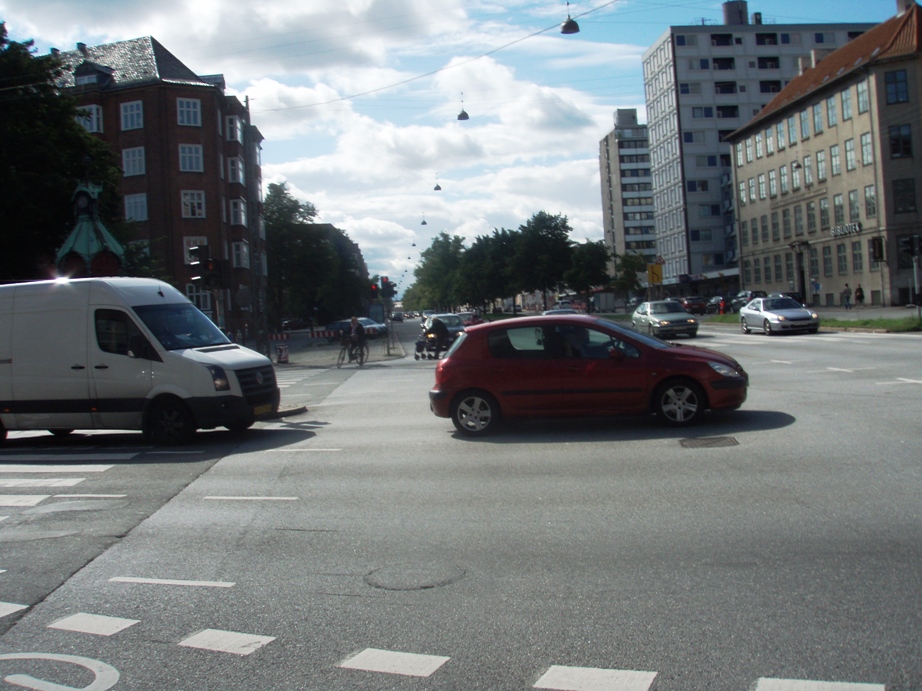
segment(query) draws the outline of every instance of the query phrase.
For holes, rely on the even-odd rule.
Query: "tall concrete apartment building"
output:
[[[709,24],[670,27],[643,55],[643,64],[649,134],[657,252],[663,259],[663,280],[667,293],[712,294],[736,289],[739,281],[738,237],[734,221],[731,148],[724,138],[753,118],[800,70],[801,63],[815,54],[828,54],[875,25],[871,24],[776,24],[764,22],[760,12],[749,17],[745,0],[723,2],[723,25]]]
[[[617,254],[636,253],[643,254],[649,264],[656,260],[653,196],[647,126],[638,124],[637,109],[617,109],[614,130],[601,140],[599,158],[603,208],[604,240],[609,250]]]
[[[57,53],[66,67],[60,87],[78,100],[85,128],[113,147],[122,163],[122,190],[125,219],[134,222],[139,241],[170,280],[219,325],[231,331],[253,334],[265,329],[266,275],[265,232],[262,216],[260,150],[262,135],[251,123],[247,104],[225,93],[223,75],[198,76],[151,36],[97,46],[77,45],[77,50]],[[210,256],[222,266],[222,285],[205,286],[191,280],[200,271],[190,266],[190,247],[208,245]]]

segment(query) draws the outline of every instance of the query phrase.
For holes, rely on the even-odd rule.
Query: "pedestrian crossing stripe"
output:
[[[339,666],[343,668],[419,677],[429,677],[451,658],[449,657],[390,651],[372,648],[368,648],[342,662]]]
[[[88,634],[107,636],[113,635],[139,622],[141,620],[130,619],[85,613],[77,613],[48,625],[48,628]]]
[[[864,683],[830,682],[801,680],[760,678],[753,691],[885,691],[885,685]]]
[[[535,684],[533,688],[542,689],[551,689],[561,691],[648,691],[651,687],[656,676],[656,672],[559,666],[555,665],[550,668]]]
[[[24,461],[61,460],[61,455],[53,456],[26,454],[3,454],[4,464],[0,465],[0,473],[54,473],[58,474],[67,473],[101,473],[111,469],[113,465],[48,465],[40,466],[10,463],[6,464],[7,460]],[[110,455],[105,457],[113,460],[129,460],[138,454],[132,454],[125,458],[117,458]],[[90,460],[82,456],[80,460]]]

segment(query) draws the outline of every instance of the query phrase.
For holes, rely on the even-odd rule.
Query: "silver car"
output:
[[[753,329],[760,329],[767,335],[785,332],[802,332],[815,333],[819,330],[820,320],[818,314],[814,311],[806,308],[795,299],[788,297],[760,297],[752,300],[740,309],[740,323],[743,333],[749,333]]]
[[[691,338],[697,337],[699,325],[697,320],[685,310],[680,302],[673,300],[642,302],[632,314],[632,323],[636,331],[645,332],[654,336],[664,338],[679,335],[685,335]]]

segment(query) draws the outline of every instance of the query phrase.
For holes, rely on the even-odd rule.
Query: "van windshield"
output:
[[[175,303],[132,307],[136,313],[165,349],[170,350],[179,350],[226,344],[231,343],[223,332],[203,313],[192,304]]]

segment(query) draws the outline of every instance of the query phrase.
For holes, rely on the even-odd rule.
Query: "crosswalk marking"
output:
[[[69,487],[74,486],[83,482],[86,478],[11,478],[7,479],[0,479],[0,488],[33,487]]]
[[[83,613],[79,613],[69,616],[47,626],[49,628],[96,635],[109,636],[119,632],[139,622],[139,620]]]
[[[28,608],[30,606],[20,604],[5,602],[0,602],[0,617],[4,617],[21,610]]]
[[[297,501],[299,497],[289,497],[285,496],[281,497],[257,496],[206,496],[202,499],[211,500],[244,501]]]
[[[559,691],[648,691],[656,676],[656,672],[608,669],[560,666],[554,665],[538,681],[533,688],[544,689],[551,689]]]
[[[212,587],[229,588],[234,586],[235,582],[184,580],[131,577],[113,577],[108,580],[114,582],[141,584],[170,585],[177,586],[204,587]]]
[[[760,678],[753,691],[885,691],[885,685],[864,683],[830,682],[801,680],[779,679]]]
[[[206,629],[183,640],[177,645],[219,652],[225,652],[240,655],[248,655],[276,639],[274,637],[240,633],[210,629]]]
[[[41,466],[17,464],[5,464],[0,464],[0,473],[101,473],[111,469],[113,465],[49,465]],[[31,459],[20,454],[2,456],[4,461],[9,459],[18,460],[60,460],[61,456],[51,457],[37,456]],[[121,460],[107,456],[113,460]],[[122,460],[129,460],[128,457]]]
[[[30,507],[35,506],[46,499],[51,495],[0,495],[0,506],[11,507],[17,506],[22,507]]]
[[[451,658],[448,657],[382,650],[380,649],[368,648],[339,664],[343,668],[420,677],[429,677],[446,662]]]

